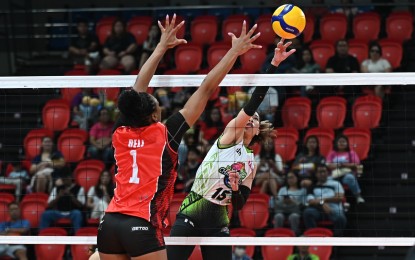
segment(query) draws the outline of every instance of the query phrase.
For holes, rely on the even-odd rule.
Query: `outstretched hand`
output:
[[[228,34],[232,39],[232,48],[238,55],[242,55],[243,54],[252,48],[262,48],[261,44],[260,46],[252,43],[260,36],[260,33],[258,33],[253,36],[252,36],[257,27],[256,23],[247,33],[246,25],[246,21],[244,21],[242,27],[242,29],[240,37],[238,39],[233,33],[229,32]]]
[[[274,56],[271,62],[272,65],[277,66],[288,57],[296,51],[295,49],[291,49],[291,50],[287,52],[287,48],[292,44],[292,42],[288,42],[284,44],[284,39],[282,38],[278,43],[276,48],[275,49]]]
[[[176,26],[175,24],[176,22],[176,14],[174,14],[170,22],[169,15],[166,15],[165,23],[164,27],[159,20],[158,25],[161,31],[161,35],[159,44],[168,49],[176,47],[178,45],[187,43],[188,42],[184,39],[178,39],[176,36],[177,33],[184,24],[184,20]]]
[[[233,191],[238,191],[239,189],[239,182],[240,178],[239,174],[235,171],[230,171],[229,174],[229,180],[231,187]]]

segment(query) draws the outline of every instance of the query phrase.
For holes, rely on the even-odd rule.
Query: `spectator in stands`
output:
[[[134,36],[126,30],[126,26],[124,22],[120,20],[116,20],[113,24],[111,35],[107,39],[104,44],[103,51],[104,57],[100,65],[101,69],[115,69],[119,65],[121,65],[126,73],[130,74],[132,70],[136,68],[135,54],[137,46]]]
[[[255,156],[255,161],[259,162],[257,167],[257,171],[255,179],[255,186],[260,186],[260,192],[270,194],[276,198],[278,194],[278,186],[283,184],[285,180],[282,157],[276,153],[273,140],[272,138],[267,138],[261,145],[261,149],[260,154]]]
[[[273,123],[275,122],[275,114],[277,110],[279,104],[278,101],[278,94],[277,90],[273,87],[270,87],[267,92],[263,101],[260,105],[257,111],[260,115],[260,117]],[[253,87],[249,89],[248,94],[248,98],[251,98],[251,96],[255,89],[255,87]]]
[[[196,175],[197,170],[202,162],[202,158],[199,150],[192,148],[188,151],[187,159],[184,165],[181,170],[182,170],[181,175],[183,179],[185,182],[185,192],[190,192],[193,183]]]
[[[87,207],[91,212],[91,219],[102,219],[105,211],[110,201],[114,194],[114,185],[111,174],[105,169],[101,174],[99,180],[96,185],[90,188],[87,194]]]
[[[139,69],[141,69],[141,68],[145,62],[154,50],[158,43],[160,38],[160,31],[157,25],[153,24],[155,25],[152,25],[149,31],[147,39],[143,43],[141,55],[139,65]]]
[[[296,246],[298,253],[290,254],[292,255],[288,256],[287,260],[318,260],[320,259],[319,256],[310,253],[309,250],[309,246]]]
[[[96,69],[99,62],[99,44],[98,37],[94,34],[88,31],[88,22],[85,20],[79,20],[77,24],[77,33],[78,33],[77,37],[72,39],[69,48],[69,52],[70,56],[75,64],[79,64],[86,65],[87,72],[90,73]]]
[[[302,56],[300,60],[298,61],[297,66],[293,68],[293,72],[296,73],[319,73],[321,69],[319,65],[315,61],[312,54],[311,50],[308,48],[306,48],[302,50]],[[300,88],[301,96],[307,96],[307,92],[311,92],[314,88],[314,86],[301,86]]]
[[[333,222],[334,228],[334,236],[341,236],[346,225],[347,220],[346,219],[343,208],[342,203],[344,196],[344,191],[342,186],[339,182],[332,179],[328,179],[328,169],[326,165],[318,165],[316,173],[317,182],[312,188],[307,197],[307,206],[303,213],[303,218],[306,229],[317,227],[317,221],[327,218]]]
[[[0,184],[4,184],[13,185],[15,186],[15,195],[16,201],[20,201],[20,197],[22,192],[23,187],[29,183],[30,181],[30,177],[27,172],[23,167],[22,169],[22,163],[19,161],[14,161],[10,164],[12,165],[12,170],[8,176],[1,177],[0,180]]]
[[[326,73],[358,73],[360,70],[359,62],[356,58],[348,53],[349,48],[348,43],[344,38],[336,43],[336,52],[334,56],[330,57],[327,63],[326,68]],[[346,88],[343,86],[337,86],[336,89],[337,92],[352,93],[356,93],[357,89],[353,86],[349,86]]]
[[[30,173],[32,177],[30,185],[30,190],[33,192],[40,192],[49,193],[54,184],[52,179],[59,179],[62,169],[65,165],[65,160],[61,152],[56,149],[51,138],[49,137],[44,137],[42,140],[42,146],[41,144],[40,154],[35,157],[32,161],[32,164],[30,168]]]
[[[349,141],[347,137],[343,135],[339,135],[334,142],[334,150],[329,153],[326,159],[327,164],[330,170],[332,170],[332,177],[340,181],[344,184],[348,186],[351,191],[356,198],[357,203],[364,203],[365,201],[361,195],[361,190],[358,181],[356,177],[357,170],[357,166],[361,164],[358,156],[356,152],[350,149],[349,145]]]
[[[232,260],[252,260],[246,253],[246,246],[235,246],[232,255]]]
[[[5,235],[27,235],[30,229],[30,225],[29,221],[21,218],[21,213],[18,203],[13,202],[8,205],[8,207],[10,220],[5,222],[0,222],[0,235],[4,236]],[[16,245],[0,244],[0,258],[7,256],[13,259],[26,260],[28,259],[27,254],[26,247],[23,245]]]
[[[82,88],[82,91],[76,95],[73,99],[71,103],[73,114],[73,120],[78,123],[80,129],[88,130],[89,126],[93,121],[93,119],[97,117],[100,105],[100,101],[98,96],[93,92],[92,88]]]
[[[304,151],[298,154],[296,157],[292,167],[294,171],[298,172],[300,181],[302,187],[308,188],[312,186],[315,181],[315,174],[316,166],[320,164],[325,164],[325,158],[320,154],[320,150],[319,143],[317,136],[312,135],[306,138],[305,143]]]
[[[113,164],[114,162],[112,144],[112,130],[114,124],[111,120],[110,116],[110,112],[107,108],[102,108],[99,112],[99,121],[93,125],[89,132],[89,136],[90,145],[88,149],[88,153],[90,158],[101,160],[105,162],[107,166]]]
[[[305,188],[301,188],[300,184],[300,180],[297,174],[293,172],[289,172],[287,175],[286,184],[279,190],[277,198],[275,204],[274,227],[283,227],[285,219],[288,218],[289,223],[292,230],[298,235],[299,233],[299,227],[302,207],[305,205],[305,201],[307,193]]]
[[[393,70],[392,69],[391,65],[387,59],[382,58],[382,49],[379,43],[375,42],[372,42],[369,47],[369,58],[363,61],[361,65],[361,72],[366,73],[373,73],[390,72]],[[374,87],[375,93],[378,96],[383,99],[385,94],[385,88],[387,88],[388,87],[383,85],[379,85]]]
[[[218,139],[225,128],[225,125],[222,119],[221,113],[219,109],[220,108],[214,107],[213,108],[205,112],[205,120],[199,122],[200,126],[200,132],[199,139],[205,147],[206,150],[209,150],[211,145]]]
[[[64,174],[62,180],[62,185],[58,185],[53,188],[48,200],[48,209],[43,212],[41,218],[40,224],[39,226],[40,230],[49,227],[56,221],[60,219],[65,218],[70,219],[75,233],[81,227],[83,220],[81,211],[85,203],[85,195],[84,188],[77,184],[73,183],[73,179],[71,171],[67,168],[64,168]]]

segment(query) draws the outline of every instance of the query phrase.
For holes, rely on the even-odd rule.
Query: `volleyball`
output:
[[[281,6],[276,9],[272,16],[272,27],[275,33],[282,38],[287,39],[292,39],[300,35],[304,29],[306,24],[306,20],[304,12],[298,7],[294,5],[290,4],[286,4]]]

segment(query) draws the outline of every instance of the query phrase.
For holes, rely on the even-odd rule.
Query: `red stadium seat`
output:
[[[43,122],[45,128],[54,131],[61,131],[67,128],[71,117],[70,107],[66,101],[62,99],[52,99],[47,102],[43,108],[42,114],[42,118]]]
[[[315,29],[315,19],[313,14],[309,14],[308,16],[306,13],[306,26],[303,32],[303,42],[306,43],[310,43],[313,39],[313,37]]]
[[[344,39],[346,35],[348,27],[347,22],[348,24],[346,15],[340,13],[331,13],[323,16],[320,21],[320,28],[321,38],[322,40],[326,40],[331,42],[334,43],[341,39]]]
[[[369,129],[357,128],[348,128],[343,131],[344,135],[348,137],[349,141],[349,144],[350,148],[356,152],[360,160],[365,160],[368,156],[371,144],[371,133]]]
[[[46,210],[47,206],[47,198],[46,200],[42,199],[36,199],[36,200],[32,198],[33,199],[23,199],[20,205],[22,216],[22,218],[28,220],[30,223],[31,228],[37,228],[39,225],[41,219],[42,213]]]
[[[228,33],[231,32],[237,37],[239,37],[241,33],[242,29],[242,25],[244,20],[246,21],[246,26],[247,30],[251,27],[249,26],[250,22],[250,18],[246,15],[240,14],[234,14],[236,15],[231,15],[229,16],[223,21],[222,26],[222,37],[224,42],[228,42],[229,43],[232,41],[230,35],[229,37]]]
[[[77,166],[74,171],[74,175],[76,183],[84,188],[85,193],[89,192],[90,187],[95,186],[98,181],[102,171],[106,168],[103,162],[99,160],[85,160],[80,162]]]
[[[8,204],[16,200],[15,199],[15,198],[13,194],[0,192],[0,201],[4,202]]]
[[[120,75],[122,74],[120,70],[116,69],[102,69],[96,74],[99,75],[103,76],[114,75]]]
[[[36,192],[32,193],[29,193],[24,196],[22,202],[25,201],[32,201],[47,202],[49,197],[49,194],[41,192]]]
[[[349,49],[348,48],[348,53],[356,58],[359,62],[360,65],[364,60],[368,58],[368,51],[369,53],[368,45],[365,41],[354,39],[352,39],[348,41]]]
[[[288,162],[294,159],[297,151],[297,147],[298,147],[297,143],[299,136],[298,131],[294,128],[278,128],[277,131],[277,135],[275,139],[274,137],[274,144],[275,152],[280,155],[283,161],[284,162]]]
[[[80,129],[66,129],[60,136],[58,140],[58,150],[62,152],[66,162],[77,162],[83,159],[86,148],[84,144],[87,140],[89,134],[85,131]]]
[[[400,43],[411,38],[413,31],[413,20],[414,18],[412,13],[408,11],[397,11],[389,14],[386,20],[386,26],[387,38],[400,42]]]
[[[101,92],[105,94],[106,100],[115,101],[113,102],[117,101],[119,93],[120,93],[120,88],[118,87],[115,87],[111,88],[95,88],[94,87],[93,92],[98,95],[100,91]]]
[[[186,22],[178,31],[176,34],[176,36],[179,40],[180,39],[184,38],[186,30]],[[176,15],[176,20],[175,24],[177,25],[183,21],[184,21],[184,18],[182,16],[178,15]],[[160,21],[163,26],[165,26],[165,18],[164,18]],[[169,18],[171,22],[172,16],[169,17]]]
[[[62,259],[65,253],[65,249],[66,245],[62,245],[52,244],[48,245],[42,244],[40,245],[35,245],[36,260],[37,259]],[[39,232],[39,236],[65,236],[68,234],[67,233],[64,229],[60,228],[45,228]],[[50,239],[53,240],[53,237]]]
[[[396,41],[388,39],[383,39],[379,41],[380,46],[381,44],[382,52],[382,57],[388,60],[391,65],[393,69],[400,67],[403,55],[403,49],[402,44]]]
[[[196,245],[193,251],[193,252],[189,258],[189,260],[203,260],[201,249],[200,245]]]
[[[368,42],[373,40],[377,40],[378,38],[381,26],[381,18],[379,14],[374,12],[370,12],[366,13],[362,13],[357,15],[353,18],[353,30],[354,38]]]
[[[313,57],[315,61],[320,67],[322,71],[324,71],[328,62],[329,58],[335,55],[335,49],[333,44],[327,41],[317,40],[311,42],[310,47]]]
[[[104,44],[107,38],[111,33],[113,24],[116,19],[116,17],[105,17],[96,23],[96,34],[99,40],[99,42],[102,46]]]
[[[257,28],[257,32],[254,33],[260,32],[261,36],[254,42],[255,44],[262,45],[265,50],[266,50],[269,45],[273,44],[276,38],[276,34],[275,33],[270,25],[272,14],[263,14],[256,20]]]
[[[89,249],[90,245],[71,245],[71,253],[74,260],[88,260],[89,258]],[[95,227],[82,227],[76,232],[75,236],[97,236],[99,230]]]
[[[231,47],[230,43],[219,42],[212,44],[209,48],[207,54],[207,60],[209,68],[210,69],[212,69],[225,55]]]
[[[335,136],[334,131],[331,129],[317,128],[312,128],[307,131],[305,136],[304,138],[304,142],[310,136],[315,135],[313,136],[317,136],[319,143],[320,150],[320,154],[325,157],[327,156],[329,152],[333,149],[333,143]]]
[[[284,127],[292,127],[298,129],[302,129],[307,128],[310,119],[311,113],[311,100],[305,97],[294,97],[286,99],[286,100],[282,108],[282,118]]]
[[[150,16],[137,16],[132,18],[128,21],[127,28],[128,32],[129,32],[135,37],[136,43],[141,46],[148,37],[148,34],[151,26],[153,22],[153,18]]]
[[[353,105],[352,110],[352,114],[354,126],[360,128],[366,128],[370,129],[378,127],[381,119],[382,113],[382,101],[379,97],[373,96],[364,96],[356,99]]]
[[[231,237],[256,237],[256,234],[254,230],[246,228],[234,228],[230,230],[230,233]],[[255,248],[255,246],[247,246],[246,249],[246,253],[248,256],[252,258],[254,254]]]
[[[309,248],[309,252],[318,256],[319,256],[320,260],[329,260],[332,252],[332,246],[310,246]],[[303,235],[307,237],[332,237],[333,233],[329,229],[323,228],[313,228],[305,231]]]
[[[203,16],[199,16],[195,17],[191,23],[191,27],[190,30],[192,42],[198,44],[202,45],[211,44],[216,41],[215,40],[217,35],[218,29],[218,20],[216,16],[210,15],[201,15]]]
[[[203,51],[201,46],[197,44],[192,44],[190,43],[185,45],[181,45],[176,49],[175,54],[175,59],[176,69],[181,70],[187,73],[190,72],[195,72],[199,70],[202,62]]]
[[[175,222],[176,218],[176,214],[177,214],[181,205],[187,194],[183,193],[176,193],[173,195],[172,202],[171,200],[168,216],[168,221],[171,226],[173,226]]]
[[[8,220],[9,218],[8,210],[8,206],[10,202],[7,202],[3,200],[0,200],[0,222],[4,222]]]
[[[327,97],[322,99],[319,103],[317,107],[317,118],[319,127],[323,128],[336,129],[343,127],[343,123],[345,119],[346,115],[347,107],[347,103],[346,98],[333,96],[334,97]]]
[[[40,153],[41,143],[42,145],[42,139],[47,136],[48,137],[53,138],[53,133],[51,130],[47,129],[34,129],[29,131],[29,132],[24,139],[24,145],[25,155],[28,160],[30,160]]]
[[[261,250],[264,260],[281,259],[287,259],[288,256],[292,254],[293,250],[293,246],[261,246]],[[264,236],[267,237],[295,237],[295,233],[291,230],[286,228],[275,228],[267,230]]]
[[[252,49],[248,51],[240,57],[242,68],[250,73],[254,73],[258,72],[261,68],[267,56],[265,47],[260,49]]]
[[[81,88],[65,88],[61,89],[61,98],[67,101],[69,105],[71,103],[73,99],[77,94],[81,92]]]
[[[242,227],[253,229],[258,229],[266,227],[269,215],[269,196],[265,194],[251,194],[243,208],[238,212],[240,223]]]

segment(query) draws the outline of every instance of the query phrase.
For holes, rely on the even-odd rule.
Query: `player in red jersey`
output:
[[[164,28],[159,21],[161,33],[160,42],[139,73],[133,90],[125,91],[119,96],[118,103],[120,117],[115,126],[112,141],[118,171],[115,177],[116,186],[113,197],[99,226],[98,239],[98,247],[100,259],[104,260],[127,259],[167,259],[162,230],[174,189],[174,183],[176,178],[177,150],[183,135],[197,120],[203,111],[209,98],[215,91],[219,84],[230,70],[238,57],[252,48],[262,48],[252,43],[258,38],[260,33],[254,35],[256,24],[247,33],[245,21],[242,26],[242,31],[239,39],[229,32],[232,39],[232,47],[223,58],[208,74],[201,85],[189,99],[182,109],[168,118],[165,124],[160,123],[161,111],[157,100],[151,95],[146,93],[148,85],[162,57],[167,50],[181,44],[186,43],[185,39],[176,39],[176,32],[183,26],[183,22],[175,26],[176,15],[170,20],[167,15]]]

